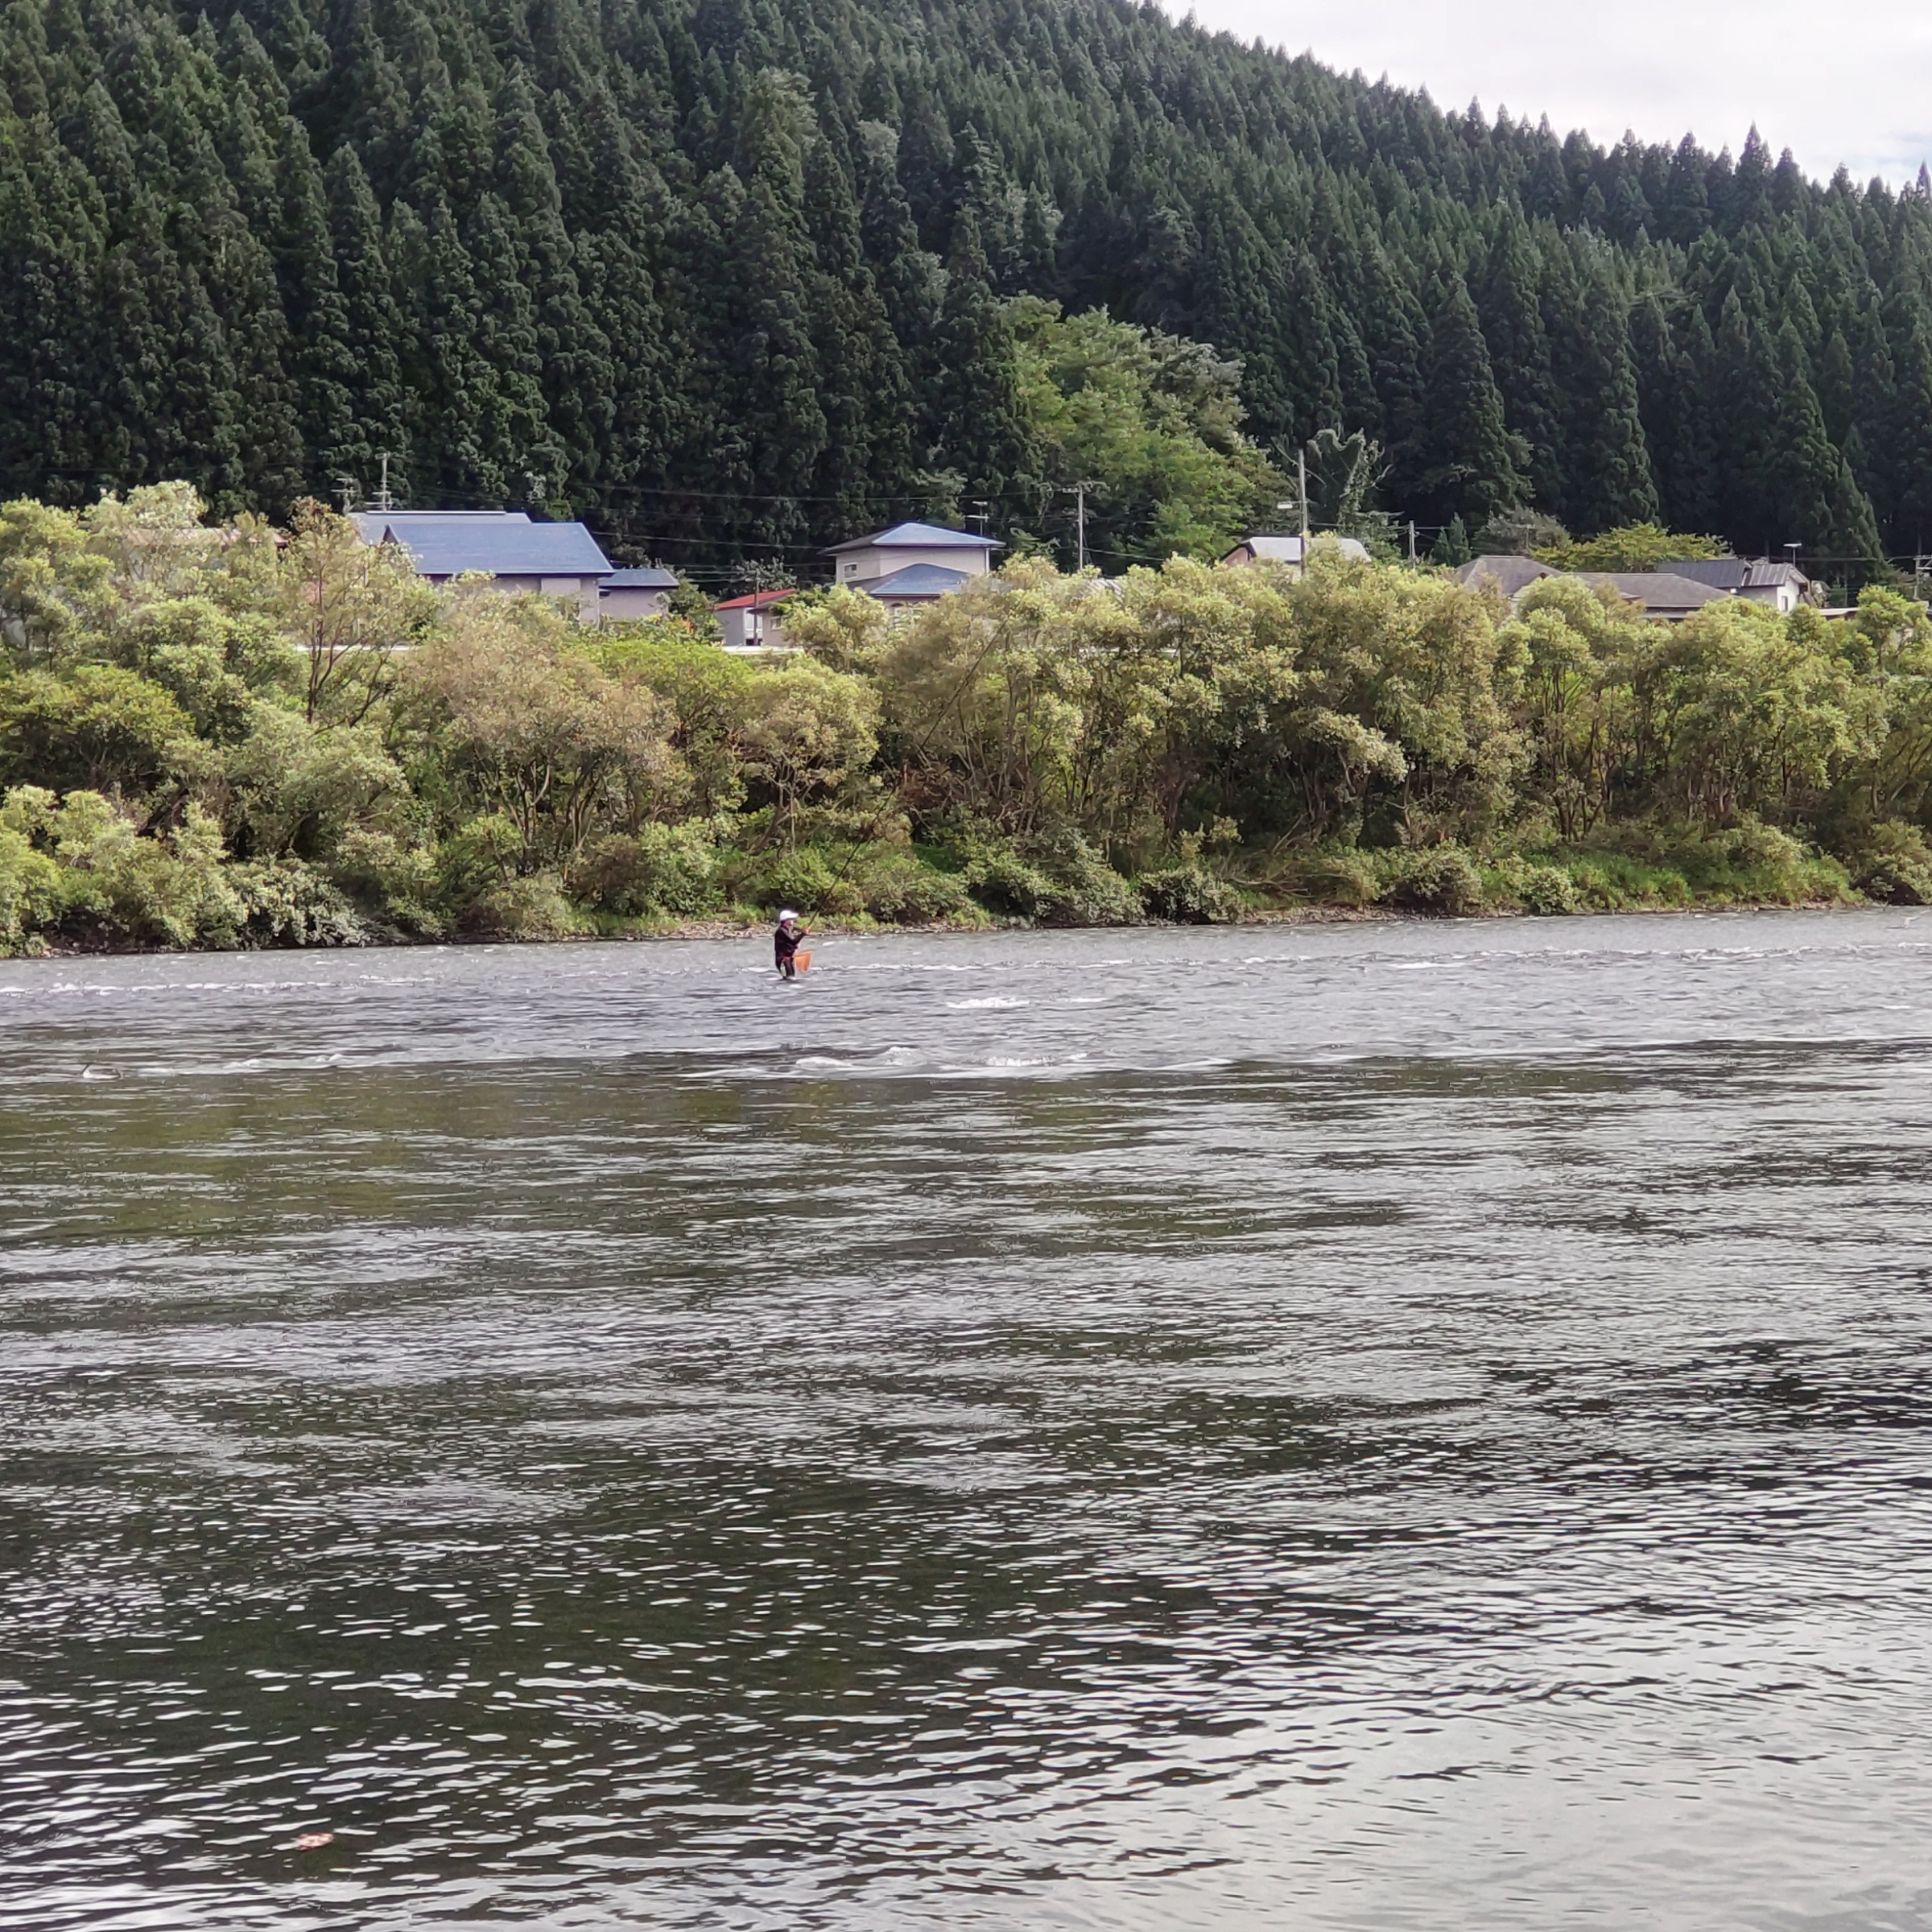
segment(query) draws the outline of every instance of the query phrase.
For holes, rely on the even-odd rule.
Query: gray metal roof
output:
[[[931,564],[910,565],[881,577],[855,582],[845,587],[879,598],[935,598],[953,592],[969,580],[968,573]]]
[[[1669,572],[1584,572],[1571,573],[1592,584],[1609,584],[1623,597],[1642,604],[1648,612],[1692,611],[1707,603],[1725,598],[1729,592]]]
[[[679,580],[675,572],[658,567],[627,567],[613,571],[601,580],[601,589],[647,588],[653,589],[669,589],[676,588]]]
[[[1522,554],[1484,555],[1457,568],[1455,575],[1461,583],[1470,586],[1484,579],[1495,582],[1505,596],[1512,598],[1534,581],[1558,574],[1548,564]]]
[[[1809,588],[1810,580],[1789,562],[1764,558],[1751,559],[1726,558],[1710,559],[1669,559],[1660,563],[1657,569],[1727,591],[1741,591],[1789,584],[1801,590]]]
[[[435,578],[479,572],[501,576],[610,576],[613,567],[581,522],[534,523],[522,512],[358,512],[354,519],[365,542],[394,541],[410,553],[419,575]]]
[[[895,547],[980,549],[990,551],[1005,546],[981,535],[918,522],[906,522],[829,547],[825,554],[836,555],[856,550]]]
[[[407,523],[428,526],[482,522],[530,524],[530,519],[526,512],[497,510],[440,510],[436,511],[380,510],[351,512],[351,518],[365,542],[381,543],[387,534]]]

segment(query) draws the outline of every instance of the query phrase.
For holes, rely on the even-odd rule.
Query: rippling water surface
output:
[[[461,1926],[795,1928],[1932,1928],[1932,915],[1872,913],[824,942],[805,982],[778,986],[759,943],[12,964],[0,973],[0,1920],[26,1931]]]

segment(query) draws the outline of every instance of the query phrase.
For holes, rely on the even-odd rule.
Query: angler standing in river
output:
[[[788,909],[782,911],[774,935],[775,964],[780,976],[786,980],[795,979],[803,962],[796,958],[800,941],[809,935],[807,931],[798,924],[798,914]]]

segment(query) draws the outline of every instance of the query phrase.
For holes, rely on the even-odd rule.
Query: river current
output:
[[[1932,914],[1860,912],[823,940],[805,980],[778,985],[762,941],[0,964],[0,1925],[23,1932],[295,1932],[295,1928],[696,1928],[706,1932],[1253,1932],[1253,1929],[1925,1932],[1932,1912]]]

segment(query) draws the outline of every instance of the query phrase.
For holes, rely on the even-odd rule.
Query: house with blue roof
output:
[[[440,584],[471,573],[493,578],[495,588],[568,601],[584,622],[599,621],[601,584],[615,573],[614,567],[581,522],[535,522],[521,511],[385,511],[353,512],[353,519],[365,543],[395,544],[409,554],[419,576]]]
[[[836,583],[869,594],[893,609],[927,604],[991,571],[993,553],[1004,546],[985,535],[919,522],[905,522],[831,547],[828,553],[835,560]]]

